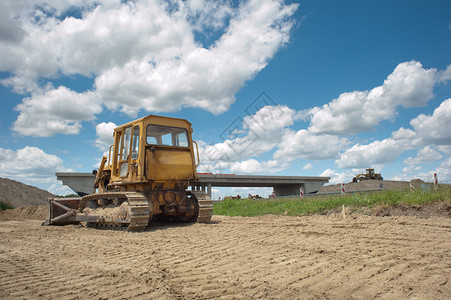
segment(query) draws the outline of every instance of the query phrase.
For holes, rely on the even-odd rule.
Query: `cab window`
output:
[[[139,126],[135,126],[133,130],[133,135],[131,151],[131,156],[132,160],[134,160],[138,159],[139,151],[140,130]]]
[[[188,147],[189,143],[187,130],[184,128],[172,127],[168,126],[156,125],[151,124],[147,126],[146,133],[147,137],[146,140],[147,144],[152,145],[158,145],[178,147]]]
[[[131,127],[129,127],[125,129],[125,130],[122,155],[122,161],[128,160],[129,153],[130,149],[131,133]]]

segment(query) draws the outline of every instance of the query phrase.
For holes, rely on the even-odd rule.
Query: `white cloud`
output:
[[[451,158],[447,158],[444,162],[442,162],[440,166],[437,169],[435,173],[437,173],[438,182],[443,183],[451,183]]]
[[[421,179],[426,182],[433,183],[434,181],[434,173],[438,174],[437,175],[438,183],[444,183],[451,184],[451,158],[448,158],[441,162],[438,168],[423,172],[417,172],[422,169],[416,169],[410,173],[404,174],[395,178],[397,180],[410,180],[413,178],[417,178]]]
[[[379,123],[384,120],[392,120],[396,115],[396,110],[397,106],[412,107],[424,106],[433,96],[433,88],[436,82],[436,69],[423,69],[421,63],[414,61],[400,63],[395,69],[393,73],[389,75],[382,85],[374,88],[370,91],[358,91],[341,94],[338,98],[320,107],[315,107],[310,111],[311,119],[309,131],[316,134],[327,134],[340,135],[353,134],[370,130]]]
[[[412,165],[408,165],[402,169],[402,172],[405,173],[401,176],[396,176],[399,178],[406,178],[406,173],[411,173],[420,171],[423,168],[420,166]],[[400,179],[403,180],[405,179]]]
[[[352,168],[364,167],[369,165],[390,163],[394,161],[403,151],[417,148],[422,146],[429,145],[419,150],[417,158],[409,157],[403,162],[406,164],[416,164],[441,159],[442,155],[435,150],[431,148],[431,145],[442,145],[442,148],[437,148],[446,154],[451,141],[451,132],[448,130],[443,130],[451,124],[451,99],[447,99],[437,108],[431,116],[422,114],[413,119],[410,123],[413,129],[400,128],[399,130],[393,132],[390,138],[364,145],[357,144],[345,151],[335,163],[340,168]]]
[[[308,163],[302,167],[302,170],[309,170],[313,169],[313,165],[310,163]]]
[[[216,163],[221,161],[228,163],[236,162],[258,156],[272,149],[281,143],[284,132],[286,132],[288,127],[294,124],[295,111],[285,106],[270,106],[268,105],[263,107],[254,114],[246,116],[242,119],[237,119],[231,123],[221,135],[225,140],[221,143],[217,143],[213,145],[200,144],[200,155],[202,164]]]
[[[322,177],[330,177],[329,183],[326,185],[334,184],[345,183],[350,182],[351,178],[355,175],[353,175],[349,172],[336,172],[335,170],[329,169],[324,170],[319,176]]]
[[[205,172],[225,172],[229,171],[237,173],[272,173],[280,171],[289,167],[290,162],[298,158],[315,160],[337,158],[339,154],[349,143],[348,139],[327,135],[313,135],[305,130],[294,131],[289,129],[297,119],[297,115],[295,111],[285,106],[267,106],[263,107],[253,115],[246,116],[242,121],[233,122],[225,132],[227,138],[224,142],[211,145],[200,144],[200,154],[201,162],[200,169]],[[258,161],[257,157],[276,148],[272,160]]]
[[[214,30],[219,30],[224,27],[227,20],[235,15],[236,11],[229,5],[233,4],[228,1],[222,0],[211,1],[207,0],[194,0],[184,3],[186,7],[187,20],[191,23],[196,31],[203,32],[207,29]]]
[[[95,118],[95,114],[101,112],[101,107],[93,92],[78,93],[61,86],[59,88],[40,93],[34,94],[30,97],[23,100],[16,108],[20,113],[16,121],[13,123],[12,130],[22,135],[29,136],[48,137],[57,134],[78,134],[81,128],[81,121],[92,120]]]
[[[334,175],[335,171],[336,170],[329,169],[324,170],[319,176],[322,177],[332,177]]]
[[[237,162],[231,165],[231,171],[235,173],[248,173],[246,174],[258,173],[262,172],[263,168],[261,164],[261,163],[254,159],[250,159],[243,161]]]
[[[20,115],[14,126],[14,130],[22,134],[42,136],[42,130],[26,131],[31,116],[34,120],[41,109],[48,108],[46,115],[53,123],[44,136],[60,133],[75,134],[79,132],[82,121],[90,120],[101,111],[101,105],[133,115],[140,110],[156,112],[173,111],[186,107],[199,107],[217,114],[226,111],[235,100],[234,95],[242,86],[262,69],[282,46],[288,42],[293,23],[292,16],[298,5],[294,4],[287,5],[277,0],[257,0],[243,1],[236,8],[226,1],[179,1],[172,3],[139,0],[132,2],[51,1],[0,5],[10,25],[0,37],[10,42],[0,44],[0,52],[9,59],[0,61],[0,71],[8,72],[10,76],[2,79],[0,83],[12,87],[17,93],[33,93],[18,108]],[[70,107],[55,111],[50,107],[39,105],[42,95],[61,94],[62,99],[68,97],[87,110],[83,118],[66,117],[64,122],[58,113],[66,114],[71,111]],[[50,79],[73,75],[94,76],[95,83],[91,91],[77,93],[66,88],[43,88]],[[213,29],[219,36],[207,49],[195,40],[195,32],[204,30],[207,35]],[[68,8],[75,10],[80,9],[81,17],[61,17]],[[84,103],[83,98],[96,99],[95,103]],[[38,127],[43,123],[41,119],[37,119]]]
[[[347,149],[335,163],[340,169],[353,168],[363,168],[371,165],[389,163],[394,161],[405,149],[398,144],[396,140],[390,138],[380,141],[375,141],[366,145],[357,144],[349,149]]]
[[[439,72],[438,76],[439,76],[438,82],[445,82],[449,80],[451,80],[451,65],[447,65],[449,66],[446,69],[446,70]]]
[[[446,129],[451,125],[451,97],[441,103],[439,107],[435,109],[432,116],[422,114],[412,120],[410,123],[413,128],[416,132],[422,139],[426,143],[433,143],[437,145],[451,145],[451,131]]]
[[[126,113],[135,112],[140,109],[157,112],[178,110],[182,107],[199,107],[210,111],[216,114],[226,111],[235,100],[234,95],[243,85],[248,80],[252,79],[268,62],[279,48],[288,41],[289,33],[292,26],[292,22],[286,22],[286,17],[292,15],[297,5],[284,6],[276,1],[250,1],[242,4],[235,17],[231,20],[226,32],[208,49],[194,46],[191,35],[183,35],[184,38],[191,37],[185,44],[183,49],[179,49],[170,57],[161,58],[152,52],[152,57],[130,60],[121,67],[115,67],[104,72],[96,80],[96,88],[102,99],[107,99],[106,106],[112,109],[119,108]]]
[[[414,157],[408,157],[404,162],[404,164],[408,165],[412,165],[421,164],[438,160],[440,160],[443,156],[438,152],[431,147],[430,146],[426,146],[418,151],[417,155],[414,159]]]
[[[233,173],[244,174],[267,173],[275,173],[285,169],[289,167],[289,161],[282,161],[274,160],[264,161],[260,162],[254,159],[249,159],[242,161],[234,162],[230,163],[229,168]]]
[[[300,130],[296,132],[291,130],[286,132],[283,137],[282,141],[274,155],[274,158],[280,160],[292,160],[299,158],[310,160],[332,159],[339,157],[340,152],[349,144],[349,140],[346,138],[340,138],[336,136],[328,135],[315,135],[306,130]]]
[[[55,195],[68,195],[75,194],[75,192],[67,186],[63,185],[62,182],[56,182],[52,184],[51,184],[49,188],[46,190]]]
[[[61,159],[55,155],[49,154],[38,148],[28,146],[24,148],[16,151],[9,149],[0,148],[0,176],[17,180],[29,184],[46,184],[56,183],[55,172],[67,172],[72,170],[64,167]]]
[[[103,122],[96,125],[96,132],[97,138],[95,142],[96,145],[99,149],[104,150],[108,149],[109,146],[113,144],[113,134],[114,130],[117,126],[115,123],[111,122],[105,123],[107,122]]]
[[[242,199],[243,198],[247,198],[249,194],[254,195],[258,195],[263,198],[267,198],[268,196],[272,194],[273,188],[267,187],[234,187],[230,190],[230,194],[231,196],[240,195]]]
[[[439,151],[448,156],[451,156],[451,145],[441,145],[436,147]]]

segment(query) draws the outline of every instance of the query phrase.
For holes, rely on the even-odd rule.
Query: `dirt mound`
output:
[[[397,206],[390,206],[380,205],[373,207],[345,207],[345,213],[347,216],[356,217],[360,215],[375,216],[385,217],[390,216],[408,216],[422,218],[433,218],[437,217],[446,218],[451,218],[451,203],[444,201],[446,202],[435,202],[422,205],[415,205],[401,204]],[[341,206],[324,212],[323,215],[336,215],[342,214],[342,210]]]
[[[366,180],[359,182],[353,182],[345,184],[345,188],[346,192],[370,191],[371,190],[406,190],[410,188],[410,182],[406,181],[400,181],[382,180],[384,181],[376,180]],[[318,192],[318,194],[339,193],[341,192],[341,184],[331,185],[323,186]],[[410,181],[416,186],[424,185],[424,181],[418,179]]]
[[[413,216],[422,218],[439,217],[451,217],[451,204],[444,202],[436,202],[423,205],[417,205],[413,206],[407,205],[400,205],[393,207],[383,206],[379,206],[369,209],[369,215],[380,216]]]
[[[43,220],[47,217],[47,207],[44,205],[40,206],[28,206],[22,207],[1,211],[0,212],[0,220],[24,220],[28,219]]]
[[[9,179],[0,177],[0,200],[9,204],[13,207],[16,208],[24,206],[33,206],[46,205],[48,197],[54,197],[54,195],[44,190],[28,185]]]

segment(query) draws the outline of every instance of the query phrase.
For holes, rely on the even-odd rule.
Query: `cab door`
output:
[[[116,133],[120,135],[120,142],[118,146],[117,159],[118,165],[118,169],[117,167],[119,177],[124,178],[131,178],[136,175],[138,168],[138,163],[140,152],[140,128],[138,124],[134,126],[130,126],[125,128],[119,132]]]

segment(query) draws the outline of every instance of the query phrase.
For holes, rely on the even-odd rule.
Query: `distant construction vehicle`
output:
[[[96,176],[93,188],[94,193],[80,198],[54,199],[49,199],[49,217],[43,224],[48,225],[61,225],[85,222],[90,227],[118,230],[138,231],[146,228],[153,218],[172,221],[195,222],[207,222],[211,219],[213,207],[210,197],[205,193],[196,189],[187,190],[189,186],[199,186],[199,180],[196,169],[199,163],[199,154],[197,148],[197,164],[195,158],[194,143],[197,147],[197,143],[192,140],[192,128],[190,123],[185,120],[151,115],[114,128],[114,144],[110,146],[108,158],[103,156],[99,170],[93,172]]]
[[[367,180],[383,180],[383,178],[380,173],[375,173],[373,168],[370,168],[366,169],[366,174],[361,174],[355,175],[357,176],[353,178],[353,182],[355,182]]]

